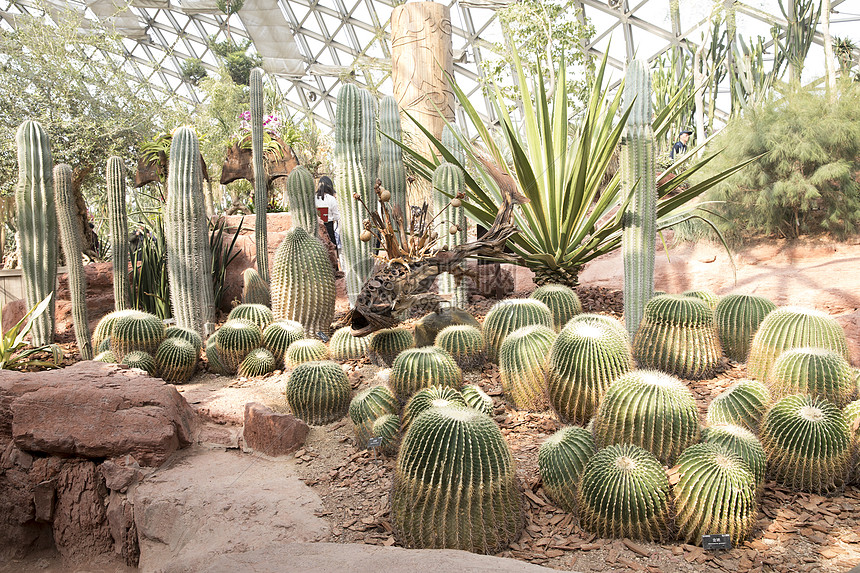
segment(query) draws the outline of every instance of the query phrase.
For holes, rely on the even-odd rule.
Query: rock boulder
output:
[[[309,431],[308,425],[291,414],[279,414],[262,404],[256,402],[246,403],[243,436],[246,446],[252,450],[271,456],[277,456],[289,454],[299,449],[304,443]]]

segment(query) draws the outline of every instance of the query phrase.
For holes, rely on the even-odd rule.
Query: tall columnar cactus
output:
[[[240,364],[237,370],[237,375],[245,377],[257,377],[272,372],[276,369],[278,364],[273,354],[268,350],[264,348],[258,348],[251,351],[243,360]]]
[[[633,357],[626,331],[617,320],[600,315],[590,314],[581,314],[568,322],[554,342],[547,361],[547,389],[550,402],[562,420],[585,424],[594,414],[601,399],[614,379],[633,368]]]
[[[674,295],[663,295],[652,298],[646,305],[644,315],[633,341],[634,355],[642,367],[662,370],[686,379],[699,379],[708,377],[721,362],[722,354],[714,321],[713,312],[707,304],[698,298]]]
[[[545,304],[535,299],[507,299],[494,304],[485,317],[482,329],[486,344],[488,359],[493,362],[498,362],[498,354],[505,337],[510,333],[519,328],[533,324],[546,326],[552,328],[553,324],[551,312]]]
[[[304,166],[297,166],[290,174],[287,179],[286,189],[290,214],[292,219],[292,227],[302,227],[309,235],[318,236],[319,229],[318,216],[315,204],[315,196],[313,176]]]
[[[718,424],[704,428],[702,434],[703,442],[718,444],[726,447],[742,458],[752,473],[758,488],[763,485],[766,471],[766,456],[763,446],[756,436],[746,428],[731,424]]]
[[[159,345],[155,355],[156,365],[162,379],[169,382],[180,383],[188,381],[193,375],[198,361],[199,351],[194,344],[183,338],[167,338]]]
[[[66,164],[56,165],[53,171],[54,193],[56,204],[56,214],[61,234],[62,245],[68,270],[68,280],[75,334],[79,349],[84,360],[92,360],[93,354],[87,317],[86,298],[86,279],[81,258],[82,248],[82,238],[77,209],[72,188],[72,168]]]
[[[215,342],[215,349],[227,374],[232,374],[236,373],[238,366],[249,352],[254,349],[260,347],[262,340],[262,332],[258,325],[245,319],[232,319],[224,323],[216,333]]]
[[[399,410],[400,405],[391,390],[386,385],[377,385],[360,391],[350,402],[348,411],[353,424],[356,437],[356,447],[365,449],[368,438],[373,437],[373,424],[377,418],[387,414],[396,414]]]
[[[726,356],[737,362],[745,362],[749,353],[751,342],[762,321],[769,313],[778,307],[767,298],[755,295],[745,294],[729,294],[720,299],[714,310],[716,324],[721,343]]]
[[[595,442],[599,448],[614,444],[631,443],[648,450],[664,463],[669,464],[688,446],[699,441],[700,427],[696,402],[691,392],[682,382],[671,376],[657,371],[632,371],[617,378],[610,387],[600,403],[594,422]]]
[[[359,237],[363,230],[363,222],[367,215],[359,202],[352,197],[357,193],[371,211],[376,211],[377,199],[373,189],[373,184],[362,162],[361,146],[362,142],[362,100],[361,89],[352,84],[344,84],[338,93],[336,114],[334,159],[338,167],[336,184],[338,205],[341,217],[340,226],[343,249],[344,268],[348,299],[353,307],[362,286],[372,273],[374,262],[374,249],[372,241],[362,242]]]
[[[258,272],[264,281],[269,281],[268,248],[267,233],[268,179],[265,168],[264,159],[264,129],[263,125],[264,105],[262,70],[258,68],[251,69],[249,82],[250,95],[251,136],[254,183],[255,233],[257,264]]]
[[[496,553],[520,536],[523,523],[520,493],[516,481],[513,457],[498,427],[490,417],[468,408],[445,407],[429,409],[414,420],[403,439],[397,459],[391,501],[391,517],[396,538],[407,548],[448,548],[484,553]]]
[[[775,399],[794,394],[808,394],[821,397],[840,407],[849,403],[856,393],[855,375],[849,363],[839,354],[831,350],[816,348],[797,348],[784,351],[774,362],[766,381]]]
[[[281,320],[270,323],[263,331],[262,338],[262,345],[272,353],[278,364],[283,365],[288,348],[292,343],[304,338],[304,330],[301,324],[295,321],[287,320]]]
[[[443,128],[441,141],[444,147],[451,153],[461,166],[466,167],[467,156],[463,147],[449,124],[446,124]]]
[[[164,324],[157,316],[138,311],[130,311],[119,316],[113,324],[111,332],[111,350],[117,361],[121,362],[127,353],[138,350],[154,355],[159,346],[164,339]]]
[[[168,273],[172,308],[177,325],[194,330],[203,337],[208,334],[208,324],[214,322],[215,310],[209,238],[202,185],[199,145],[196,134],[191,128],[181,127],[175,131],[171,144],[168,177],[168,195],[165,207],[165,241],[168,260]]]
[[[707,289],[701,289],[699,290],[689,290],[682,293],[683,296],[693,297],[703,301],[710,307],[712,311],[715,310],[721,298],[713,292]]]
[[[454,359],[463,371],[469,371],[478,369],[484,364],[485,356],[485,345],[483,336],[480,329],[469,325],[452,325],[445,328],[438,333],[435,340],[435,345],[449,353]]]
[[[406,192],[407,188],[405,164],[403,160],[402,150],[394,141],[400,142],[402,137],[400,111],[396,99],[392,96],[385,96],[380,100],[379,119],[379,126],[382,133],[379,146],[380,155],[379,176],[385,189],[391,192],[390,203],[400,208],[405,213],[407,202]]]
[[[369,337],[356,337],[351,334],[351,327],[347,326],[336,330],[331,338],[329,346],[332,357],[332,359],[340,361],[360,358],[367,353],[369,342]]]
[[[232,309],[228,316],[228,320],[236,318],[242,318],[250,321],[258,325],[261,330],[265,330],[269,324],[274,321],[274,316],[272,310],[265,306],[260,304],[240,304]]]
[[[370,359],[375,365],[382,367],[391,367],[397,356],[402,352],[414,346],[414,339],[412,334],[408,329],[402,328],[394,328],[390,329],[382,329],[371,334],[368,341],[367,352]]]
[[[403,428],[407,429],[412,422],[422,413],[432,407],[467,407],[465,399],[460,391],[449,386],[439,385],[434,385],[422,389],[413,394],[404,406],[401,420]]]
[[[347,414],[350,401],[351,388],[346,376],[339,364],[331,361],[313,361],[300,364],[291,372],[286,385],[286,399],[295,416],[311,425],[324,425],[339,420]]]
[[[538,467],[544,490],[552,501],[568,512],[576,512],[576,490],[587,463],[595,452],[594,440],[590,432],[582,428],[573,426],[565,426],[553,434],[541,445],[538,455]]]
[[[33,308],[55,291],[57,254],[57,219],[54,204],[52,157],[48,136],[38,122],[26,121],[17,129],[16,138],[19,177],[15,192],[18,227],[17,235],[23,276],[24,296],[28,308]],[[45,312],[34,320],[31,332],[33,345],[40,346],[53,343],[54,333],[55,297],[53,297]]]
[[[465,401],[467,406],[492,417],[494,405],[492,398],[477,385],[467,385],[462,388],[461,393]]]
[[[275,254],[271,287],[274,318],[298,321],[303,325],[308,336],[317,336],[320,332],[327,336],[330,332],[334,313],[336,295],[334,273],[326,251],[320,240],[309,234],[303,228],[293,228],[286,233]]]
[[[117,156],[111,156],[107,161],[106,176],[108,199],[110,244],[113,273],[113,285],[115,304],[115,311],[130,308],[129,256],[129,243],[126,201],[126,176],[125,167],[121,158]]]
[[[758,380],[766,381],[773,363],[781,353],[792,348],[811,347],[830,349],[842,355],[846,360],[850,360],[845,333],[837,321],[826,314],[816,310],[799,307],[781,307],[768,314],[762,322],[752,341],[747,364],[749,374]]]
[[[551,328],[541,325],[532,325],[515,330],[506,337],[499,352],[499,364],[502,387],[505,394],[518,409],[541,411],[548,409],[549,405],[547,395],[546,372],[547,357],[557,336]]]
[[[369,90],[361,89],[361,148],[360,152],[362,164],[369,184],[372,190],[378,178],[380,159],[378,140],[378,103],[376,98]]]
[[[730,535],[732,547],[739,547],[750,533],[757,517],[756,485],[754,477],[744,461],[730,449],[718,444],[706,443],[692,445],[683,452],[679,459],[679,480],[673,489],[678,538],[689,544],[699,544],[703,535],[718,532]]]
[[[441,385],[459,388],[462,384],[462,373],[453,358],[445,351],[436,347],[423,347],[404,350],[393,361],[390,379],[390,386],[394,393],[401,402],[406,402],[410,396],[419,390],[434,385]]]
[[[578,505],[581,525],[584,529],[601,537],[630,538],[657,542],[667,536],[670,491],[668,479],[660,462],[650,452],[631,444],[619,444],[602,449],[592,456],[585,468],[578,488]]]
[[[745,427],[754,433],[758,432],[761,421],[772,401],[770,391],[763,383],[752,380],[739,380],[712,400],[708,407],[707,416],[708,425],[723,424],[734,424]]]
[[[261,304],[267,306],[271,306],[271,297],[269,284],[261,278],[256,269],[248,268],[243,273],[243,281],[242,302],[246,304]]]
[[[576,292],[567,286],[555,284],[547,284],[536,289],[529,297],[540,301],[547,305],[552,313],[553,319],[553,327],[556,332],[560,332],[570,319],[583,312],[583,308]]]
[[[624,274],[623,292],[625,325],[630,336],[634,337],[645,312],[645,306],[653,296],[656,237],[656,219],[657,205],[655,140],[652,124],[651,83],[649,66],[642,59],[628,62],[623,97],[625,105],[632,105],[622,139],[621,156],[621,175],[623,195],[631,197],[623,217],[622,247]]]
[[[317,339],[302,339],[294,342],[288,347],[285,357],[285,364],[288,369],[293,368],[305,362],[326,360],[330,359],[330,355],[328,347],[321,341]]]
[[[436,220],[440,223],[438,244],[447,247],[463,244],[467,241],[467,221],[462,201],[455,196],[465,191],[465,177],[461,168],[451,163],[442,163],[435,169],[432,179],[433,190],[432,195],[434,213],[440,213]],[[438,276],[437,283],[439,294],[443,296],[451,295],[450,306],[462,308],[468,304],[466,283],[457,284],[453,275],[449,273],[444,273]]]
[[[848,478],[850,466],[852,441],[849,428],[841,410],[826,400],[805,395],[792,395],[779,400],[767,413],[762,423],[761,437],[767,456],[769,469],[776,481],[789,488],[816,493],[832,492],[842,487]]]

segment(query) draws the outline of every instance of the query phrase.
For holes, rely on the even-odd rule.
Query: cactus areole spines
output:
[[[265,170],[263,153],[264,149],[263,117],[264,111],[262,76],[262,70],[258,68],[251,69],[249,82],[250,90],[251,134],[253,168],[254,178],[254,201],[256,218],[255,225],[255,236],[258,272],[264,281],[269,282],[266,209],[268,203],[267,178]]]
[[[625,323],[631,338],[635,333],[644,314],[644,307],[653,294],[656,235],[656,205],[657,201],[656,178],[655,144],[652,122],[650,71],[646,63],[641,60],[634,60],[629,63],[625,79],[624,96],[624,105],[632,105],[622,139],[621,172],[623,191],[625,195],[632,192],[630,202],[624,213],[622,239],[624,278],[623,294]]]
[[[18,217],[18,239],[23,275],[24,296],[28,308],[33,308],[55,290],[57,250],[57,222],[54,204],[52,157],[47,134],[38,122],[26,121],[18,129],[16,138],[19,172],[19,179],[16,187],[15,198]],[[35,347],[53,343],[54,330],[55,296],[43,314],[33,321],[32,342]]]
[[[186,127],[181,127],[175,131],[172,141],[168,174],[168,195],[165,207],[165,240],[168,259],[168,270],[172,309],[178,326],[194,330],[204,338],[206,324],[214,322],[215,307],[211,269],[211,258],[199,155],[199,144],[194,131]]]
[[[111,156],[107,161],[106,176],[108,194],[109,224],[115,306],[115,310],[122,310],[130,308],[130,288],[128,268],[129,257],[128,242],[128,226],[127,219],[125,169],[122,159],[117,156]]]
[[[382,133],[379,146],[380,152],[379,177],[384,188],[391,192],[390,203],[399,207],[405,212],[406,200],[406,171],[401,149],[394,141],[400,142],[402,134],[399,109],[396,99],[392,96],[386,96],[381,99],[380,104],[379,126]]]

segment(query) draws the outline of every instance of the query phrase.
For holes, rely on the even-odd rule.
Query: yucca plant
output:
[[[25,339],[33,327],[34,320],[42,315],[47,309],[53,297],[53,291],[36,306],[28,311],[17,323],[0,336],[0,370],[20,370],[32,367],[54,368],[59,367],[62,356],[59,346],[53,344],[29,349]],[[39,360],[32,355],[49,350],[52,354],[53,361]],[[2,318],[2,309],[0,309],[0,318]]]
[[[630,109],[620,110],[621,88],[613,98],[604,87],[605,58],[595,73],[590,98],[578,126],[571,127],[564,59],[558,64],[554,94],[548,94],[540,65],[532,87],[517,54],[513,52],[512,63],[521,92],[522,126],[511,117],[508,103],[497,88],[493,111],[500,120],[501,138],[494,138],[460,86],[451,78],[451,86],[462,108],[473,124],[486,151],[480,150],[456,130],[452,130],[467,154],[469,163],[475,166],[476,178],[471,176],[465,166],[420,123],[415,122],[436,148],[444,161],[454,163],[465,170],[469,199],[465,204],[468,215],[479,224],[489,228],[502,201],[500,185],[492,175],[497,168],[513,177],[520,191],[529,201],[516,210],[514,220],[520,230],[507,244],[518,258],[518,263],[534,271],[537,284],[558,283],[573,286],[577,284],[579,271],[586,262],[620,247],[624,208],[631,197],[620,192],[620,173],[615,174],[605,187],[603,181],[618,145]],[[697,162],[690,168],[658,186],[657,231],[691,218],[703,218],[700,209],[685,206],[704,192],[741,169],[754,159],[748,160],[688,187],[690,177],[716,156],[712,155]],[[652,121],[655,135],[659,140],[671,124],[684,92],[680,88],[667,106]],[[439,159],[432,155],[428,158],[402,144],[417,174],[429,181]],[[678,173],[680,165],[695,155],[691,152],[671,166],[666,173]],[[486,164],[487,154],[495,166]]]

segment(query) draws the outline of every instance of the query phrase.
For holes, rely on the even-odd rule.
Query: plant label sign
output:
[[[709,551],[718,550],[729,550],[732,548],[730,535],[726,534],[710,534],[708,535],[703,535],[702,540],[702,548]]]
[[[383,439],[382,437],[373,437],[369,439],[368,440],[367,445],[367,449],[374,449],[379,447],[382,445]]]
[[[324,343],[327,343],[329,341],[329,337],[324,334],[323,332],[319,331],[318,330],[317,335]]]

